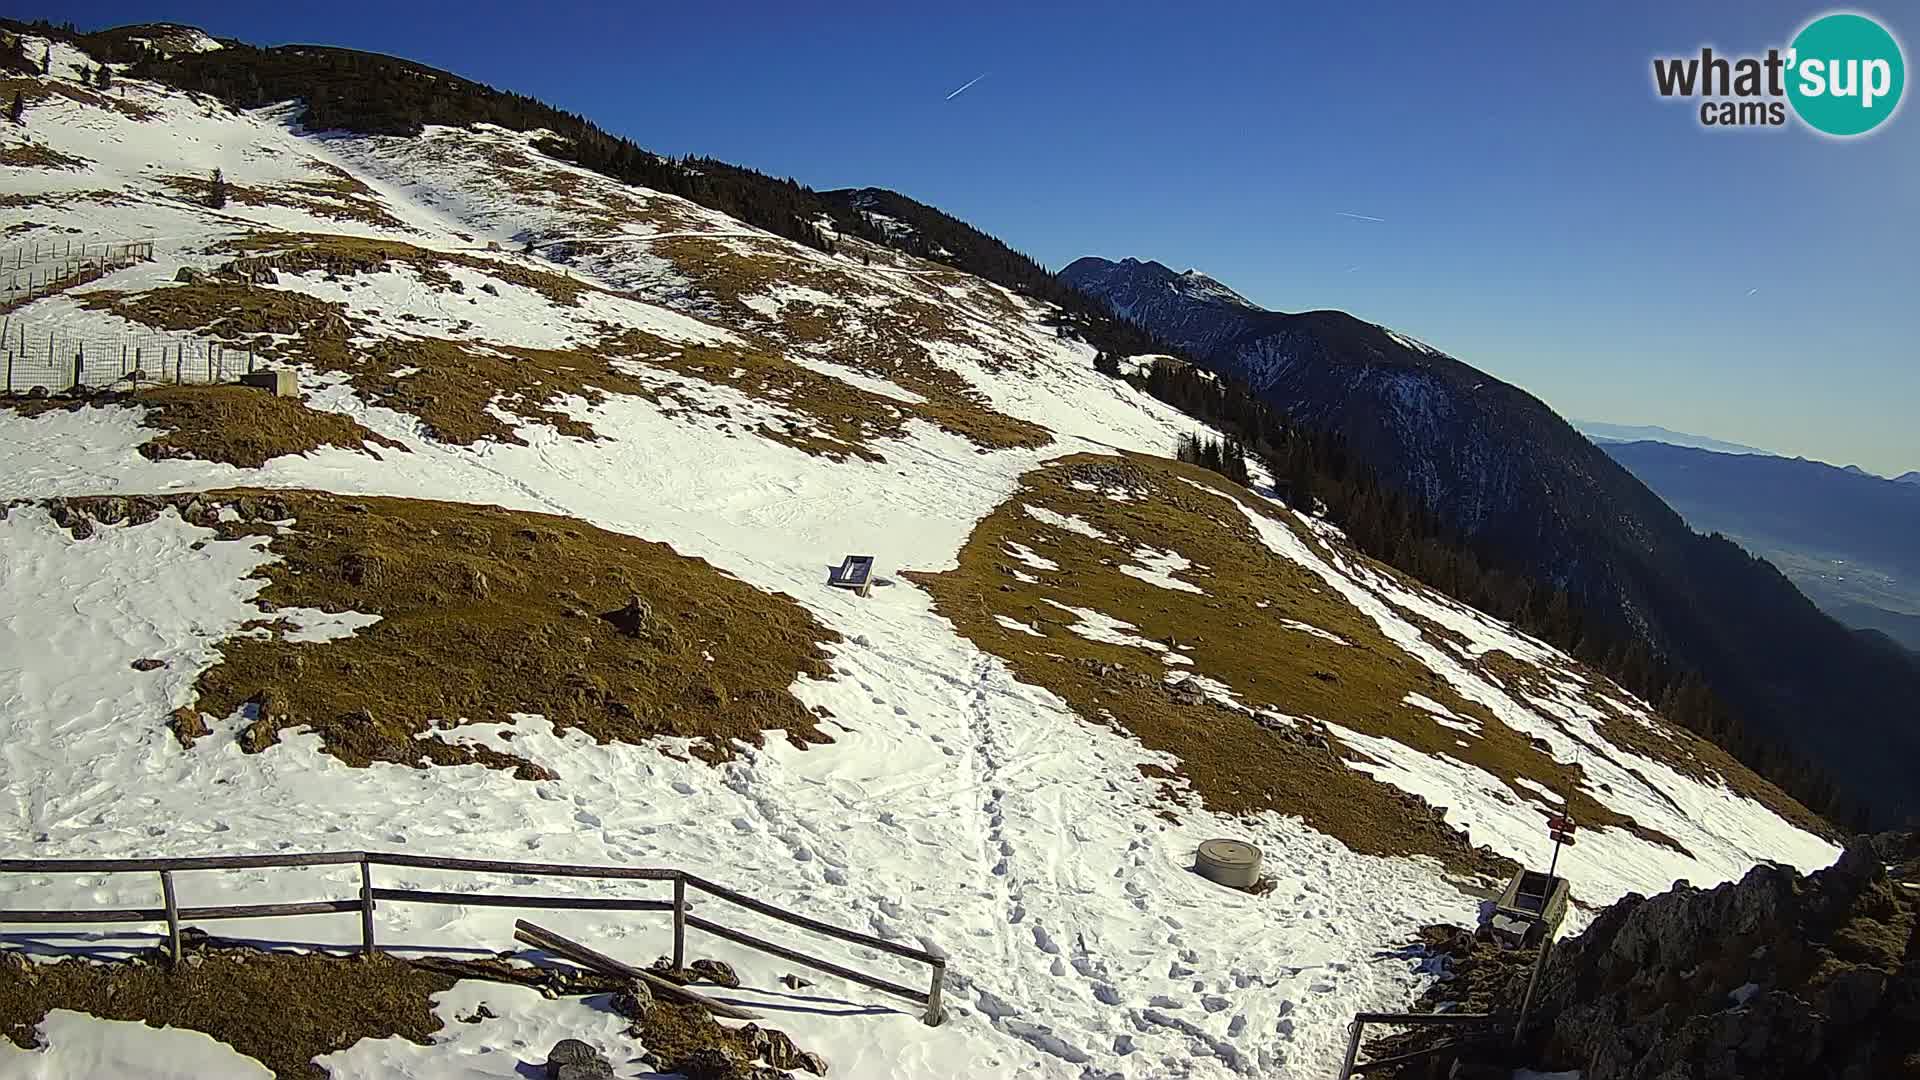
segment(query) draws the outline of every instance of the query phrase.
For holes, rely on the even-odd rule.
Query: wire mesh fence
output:
[[[251,347],[187,335],[139,335],[77,334],[58,328],[39,328],[22,321],[8,320],[0,324],[5,379],[0,385],[6,395],[27,394],[39,387],[52,394],[83,387],[96,389],[129,384],[201,384],[227,382],[255,369],[255,356]]]
[[[70,241],[55,241],[16,246],[0,252],[0,306],[28,301],[121,268],[153,258],[153,241],[141,241],[76,244]]]

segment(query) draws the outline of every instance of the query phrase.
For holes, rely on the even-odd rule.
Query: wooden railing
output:
[[[109,923],[166,923],[169,956],[177,963],[181,956],[180,928],[187,922],[358,912],[361,916],[362,952],[371,956],[376,950],[374,911],[381,902],[507,907],[541,910],[670,911],[673,917],[673,965],[683,969],[688,926],[752,949],[923,1005],[925,1023],[940,1024],[946,958],[935,953],[842,928],[788,911],[678,869],[555,864],[440,857],[390,852],[347,852],[140,859],[0,859],[0,873],[67,874],[158,873],[163,906],[155,908],[48,910],[0,909],[0,924]],[[304,867],[357,866],[360,872],[359,897],[348,900],[182,907],[177,904],[174,874],[196,871]],[[689,888],[794,927],[931,966],[929,989],[922,991],[747,934],[686,910]],[[468,893],[377,887],[372,876],[375,865],[456,872],[672,882],[674,899]]]
[[[1348,1027],[1348,1042],[1339,1079],[1344,1080],[1417,1062],[1447,1051],[1485,1045],[1497,1041],[1507,1041],[1510,1047],[1517,1047],[1522,1037],[1539,981],[1553,949],[1553,937],[1550,932],[1537,947],[1525,993],[1518,1011],[1513,1013],[1398,1013],[1366,1012],[1358,1013]],[[1394,1026],[1483,1027],[1494,1030],[1474,1033],[1411,1051],[1362,1063],[1358,1061],[1364,1030],[1368,1024]]]

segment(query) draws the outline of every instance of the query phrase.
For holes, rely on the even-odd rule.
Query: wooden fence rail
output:
[[[789,911],[678,869],[553,864],[428,856],[391,852],[340,852],[135,859],[0,859],[0,873],[47,874],[157,873],[164,905],[158,908],[34,910],[0,908],[0,925],[68,923],[166,923],[169,955],[176,963],[181,957],[180,929],[184,922],[358,912],[361,916],[362,952],[371,956],[377,949],[373,917],[377,904],[387,902],[524,908],[534,910],[671,911],[673,916],[673,962],[677,970],[685,965],[685,935],[688,927],[924,1006],[923,1020],[932,1026],[943,1020],[942,995],[946,961],[943,955],[833,925]],[[177,905],[175,875],[181,872],[356,865],[361,872],[357,898],[285,903],[184,907]],[[930,966],[930,988],[923,992],[741,931],[687,912],[688,888],[796,928]],[[376,887],[371,870],[375,865],[468,873],[672,882],[673,900],[476,893]]]

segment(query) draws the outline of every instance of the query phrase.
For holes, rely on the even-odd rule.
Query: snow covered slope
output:
[[[123,76],[107,94],[35,77],[27,125],[0,136],[42,150],[0,173],[12,242],[153,240],[157,258],[10,312],[9,333],[87,342],[213,340],[301,370],[302,400],[257,433],[247,411],[197,413],[192,389],[0,412],[0,774],[4,857],[119,857],[364,848],[578,863],[677,866],[815,917],[947,954],[949,1022],[936,1028],[839,979],[795,993],[777,981],[790,965],[695,934],[692,951],[732,962],[753,1005],[845,1076],[1323,1076],[1353,1011],[1404,1006],[1430,976],[1397,952],[1423,923],[1476,917],[1476,870],[1545,855],[1545,817],[1572,796],[1603,819],[1563,862],[1580,902],[1736,877],[1760,858],[1823,866],[1837,849],[1793,823],[1788,801],[1557,652],[1357,557],[1329,525],[1159,461],[1198,424],[1093,369],[1094,350],[1056,335],[1043,308],[976,278],[849,239],[828,256],[664,193],[630,188],[543,156],[532,133],[430,129],[418,139],[304,133],[290,107],[248,114]],[[413,722],[426,765],[343,749],[331,716],[274,726],[323,694],[372,693],[399,714],[459,659],[422,645],[404,679],[345,688],[325,672],[348,647],[401,648],[441,616],[509,636],[520,619],[487,606],[547,567],[460,575],[476,552],[570,525],[667,544],[717,597],[724,577],[817,634],[825,678],[793,665],[785,690],[831,742],[712,735],[695,704],[657,734],[484,698]],[[1238,806],[1136,723],[1123,694],[1095,712],[1023,642],[1054,633],[1116,651],[1183,695],[1182,716],[1256,758],[1269,731],[1325,730],[1326,757],[1358,801],[1419,816],[1432,847],[1346,843],[1285,804]],[[620,1026],[601,1011],[517,989],[465,982],[438,1003],[449,1021],[486,1002],[494,1018],[444,1028],[433,1046],[371,1039],[322,1060],[333,1075],[502,1076],[562,1035],[617,1048]],[[59,1011],[46,1017],[43,1064],[66,1075],[138,1059],[129,1042],[212,1062],[220,1047]],[[376,577],[378,544],[337,564],[316,561],[334,512],[445,558],[447,584],[425,612]],[[384,905],[377,934],[389,946],[433,951],[507,948],[513,911]],[[143,876],[0,876],[0,907],[150,906],[158,890]],[[183,904],[350,895],[349,876],[315,870],[205,873],[182,879]],[[938,574],[999,574],[1061,614],[980,622],[950,610]],[[1299,656],[1353,692],[1307,714],[1308,686],[1228,668],[1212,646],[1234,637]],[[579,910],[550,917],[553,926],[640,964],[667,950],[664,921]],[[1211,836],[1244,836],[1264,849],[1271,892],[1227,892],[1189,872],[1195,846]],[[525,623],[618,607],[642,587],[608,576],[569,598],[532,596]],[[223,926],[233,936],[332,944],[358,940],[354,917]],[[824,587],[824,568],[850,552],[875,553],[884,584],[866,598]],[[488,534],[421,526],[443,503],[495,505],[516,516]],[[675,646],[724,672],[746,664],[743,626]],[[208,704],[257,671],[291,692],[213,711]],[[1054,483],[1087,462],[1136,463],[1142,482]],[[1168,644],[1150,626],[1160,594],[1202,637]],[[234,445],[257,434],[293,441],[256,468]],[[811,945],[855,967],[886,968],[872,949]],[[592,649],[627,648],[588,618],[573,635]],[[1130,515],[1178,504],[1178,533]],[[423,870],[391,884],[474,888]],[[193,740],[169,730],[177,709],[209,728]],[[148,498],[246,487],[196,505]],[[207,206],[213,169],[230,185],[225,207]],[[325,585],[351,604],[289,600]],[[280,491],[287,518],[247,515]],[[573,646],[530,637],[510,653]],[[716,613],[671,610],[680,627]]]

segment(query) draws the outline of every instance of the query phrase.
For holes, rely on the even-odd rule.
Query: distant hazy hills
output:
[[[1652,441],[1680,447],[1688,447],[1728,454],[1771,454],[1771,451],[1651,425],[1626,425],[1584,420],[1569,420],[1575,428],[1597,444],[1624,443]]]
[[[1847,625],[1878,630],[1920,652],[1920,482],[1920,474],[1909,473],[1896,481],[1804,459],[1790,459],[1754,451],[1720,452],[1657,441],[1612,442],[1596,437],[1597,442],[1701,531],[1723,533],[1772,562],[1822,608]]]

